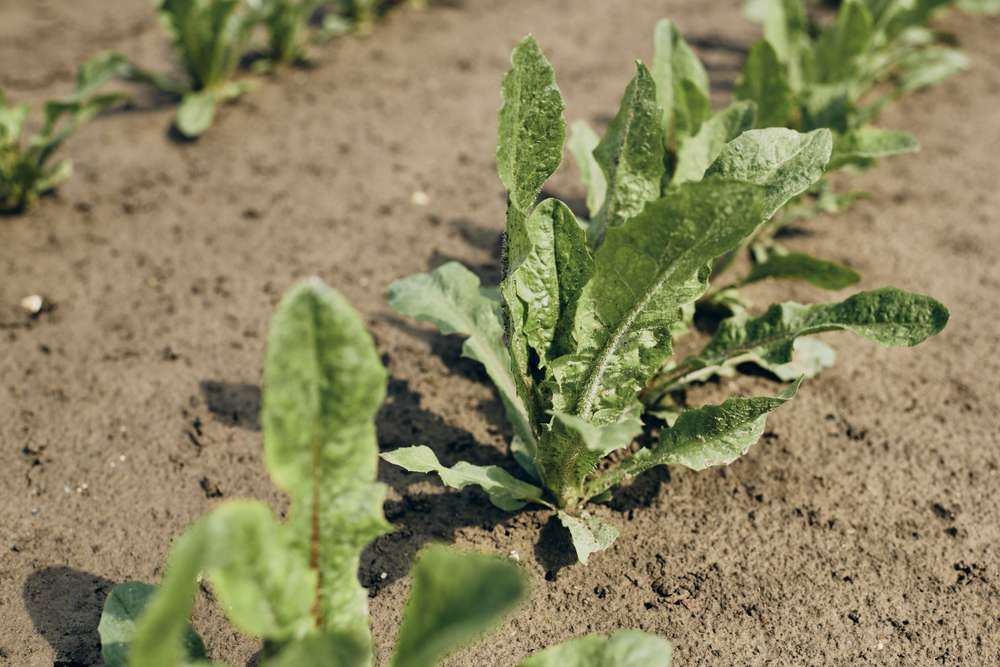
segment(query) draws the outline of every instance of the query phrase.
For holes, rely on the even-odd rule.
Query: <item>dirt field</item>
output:
[[[722,100],[757,29],[742,18],[735,1],[469,0],[462,6],[395,12],[369,40],[345,39],[315,50],[316,67],[265,81],[197,143],[177,144],[166,135],[173,110],[147,103],[96,121],[65,147],[78,166],[75,177],[27,216],[0,219],[0,666],[100,665],[96,626],[102,601],[112,584],[129,579],[157,581],[170,542],[194,518],[226,498],[250,496],[283,505],[263,471],[257,410],[265,328],[278,297],[296,278],[315,273],[343,291],[365,315],[391,372],[390,397],[379,419],[382,448],[426,442],[446,461],[503,462],[508,430],[483,372],[459,356],[460,343],[392,315],[382,295],[389,281],[456,258],[495,282],[505,199],[493,162],[500,79],[517,38],[533,31],[553,61],[571,118],[607,123],[637,58],[649,59],[654,20],[674,18],[710,68]],[[381,476],[392,487],[385,512],[399,529],[367,550],[360,576],[371,589],[372,624],[382,658],[387,657],[408,587],[405,574],[417,549],[433,540],[517,555],[534,580],[531,599],[500,631],[450,661],[459,666],[511,665],[526,653],[577,634],[631,627],[662,633],[674,642],[677,665],[1000,665],[1000,364],[996,350],[1000,340],[1000,186],[1000,21],[951,15],[939,26],[956,34],[974,63],[971,72],[889,109],[881,123],[917,134],[923,153],[893,160],[852,183],[874,194],[846,216],[812,222],[788,244],[845,262],[862,272],[864,289],[887,284],[932,294],[952,309],[945,333],[915,350],[887,350],[844,336],[831,336],[839,362],[771,418],[765,438],[737,465],[698,474],[680,470],[647,474],[599,513],[622,528],[620,540],[585,567],[572,565],[572,548],[548,511],[502,514],[478,490],[446,491],[436,481],[383,465]],[[102,48],[120,49],[147,65],[167,68],[170,54],[146,0],[0,1],[0,83],[16,101],[68,93],[76,63]],[[214,658],[244,666],[258,647],[229,629],[204,594],[197,620]],[[563,167],[548,189],[572,200],[582,197],[573,168]],[[56,309],[29,321],[17,304],[35,292],[50,298]],[[751,292],[759,305],[788,295],[788,285],[764,285]],[[773,388],[744,376],[727,388],[746,392]],[[829,295],[797,286],[792,297],[818,300]],[[418,189],[430,197],[425,207],[410,201]]]

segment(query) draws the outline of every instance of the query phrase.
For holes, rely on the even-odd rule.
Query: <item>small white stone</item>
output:
[[[34,294],[21,299],[21,307],[32,315],[37,314],[41,311],[44,305],[44,298],[38,294]]]
[[[119,461],[122,462],[123,462],[126,460],[126,456],[124,455],[120,455],[119,457]]]
[[[426,206],[430,203],[430,199],[428,194],[423,191],[419,190],[412,193],[411,199],[412,203],[417,206]]]
[[[387,572],[381,572],[380,575],[380,579],[383,580],[387,579],[388,575]]]
[[[517,550],[511,550],[509,555],[511,559],[515,561],[520,562],[520,558],[519,554]]]

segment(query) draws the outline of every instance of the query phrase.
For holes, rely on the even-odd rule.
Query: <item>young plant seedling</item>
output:
[[[118,60],[117,78],[144,83],[181,100],[176,117],[176,128],[187,138],[197,138],[212,125],[219,105],[236,99],[252,87],[249,82],[233,80],[258,17],[240,0],[156,0],[156,7],[161,23],[171,39],[185,75],[184,80],[138,67],[121,54],[107,53],[99,57]]]
[[[783,203],[819,178],[833,144],[828,129],[805,134],[785,129],[748,131],[721,147],[701,178],[674,185],[661,195],[664,166],[663,114],[651,73],[640,62],[606,138],[593,153],[608,185],[600,211],[586,232],[567,205],[552,198],[535,205],[542,186],[561,163],[565,131],[563,102],[552,68],[531,36],[514,49],[512,70],[504,78],[497,153],[498,171],[508,193],[503,280],[498,291],[481,288],[476,276],[456,262],[397,282],[389,288],[389,303],[401,313],[436,324],[443,332],[466,336],[464,354],[481,362],[497,387],[513,427],[512,454],[526,474],[522,480],[495,466],[442,465],[428,446],[405,447],[382,455],[387,460],[414,472],[436,472],[448,486],[480,485],[497,507],[512,511],[532,503],[554,508],[571,535],[580,561],[613,543],[617,529],[585,511],[589,502],[605,499],[616,484],[658,465],[680,465],[697,470],[730,463],[745,453],[763,433],[766,415],[795,396],[799,381],[775,397],[733,397],[721,404],[683,410],[649,447],[632,443],[643,430],[642,413],[653,401],[647,386],[665,368],[667,386],[749,355],[774,365],[787,364],[797,337],[828,330],[848,330],[885,345],[915,345],[944,328],[948,310],[931,298],[892,289],[860,293],[836,305],[776,305],[760,317],[732,318],[697,356],[679,362],[671,361],[673,337],[688,310],[707,289],[711,266],[719,257],[744,244]]]
[[[230,620],[240,631],[264,640],[259,664],[274,667],[359,667],[372,665],[373,655],[365,589],[358,584],[357,571],[362,548],[390,529],[381,510],[386,487],[376,482],[377,456],[374,417],[385,396],[386,374],[372,340],[359,317],[340,294],[315,279],[295,286],[282,300],[272,323],[265,365],[263,419],[266,465],[273,481],[291,497],[288,521],[279,521],[265,503],[247,500],[226,502],[195,522],[173,545],[161,585],[130,582],[116,586],[108,596],[99,627],[104,663],[110,667],[173,667],[208,664],[205,646],[188,621],[201,576],[205,576]],[[390,665],[397,667],[431,667],[465,642],[494,627],[521,599],[527,585],[518,567],[508,560],[433,546],[422,551],[411,573],[412,585]],[[669,666],[671,648],[665,640],[638,632],[623,632],[609,637],[583,637],[552,649],[567,660],[556,663],[547,651],[523,664],[538,667],[558,664],[615,667],[614,655],[631,659],[627,664]]]
[[[259,24],[263,24],[268,33],[267,63],[271,65],[291,65],[305,61],[308,45],[310,40],[309,25],[312,16],[325,3],[321,0],[248,0],[254,21]]]
[[[26,126],[31,108],[26,104],[10,106],[4,94],[0,89],[0,212],[9,213],[21,212],[35,203],[40,196],[52,190],[72,175],[72,162],[67,159],[52,163],[52,158],[62,143],[98,114],[124,99],[122,95],[115,93],[96,94],[97,89],[107,78],[109,69],[113,70],[116,65],[97,58],[86,62],[78,68],[75,94],[67,99],[46,102],[44,108],[41,130],[25,141]]]

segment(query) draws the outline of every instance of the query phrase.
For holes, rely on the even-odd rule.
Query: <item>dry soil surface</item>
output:
[[[0,492],[0,665],[99,665],[96,625],[102,600],[114,582],[158,579],[169,544],[193,518],[230,497],[258,497],[283,507],[261,466],[260,373],[267,322],[280,293],[297,278],[315,273],[344,292],[363,313],[391,371],[390,397],[378,420],[382,448],[426,442],[449,464],[460,458],[504,464],[508,428],[483,372],[460,356],[460,343],[392,315],[382,296],[389,281],[457,258],[495,282],[504,200],[493,157],[500,80],[513,44],[527,32],[535,33],[555,65],[570,117],[607,124],[637,58],[649,58],[654,20],[673,17],[710,66],[719,103],[727,97],[746,48],[758,34],[733,1],[471,0],[462,5],[393,13],[369,39],[345,39],[315,50],[315,67],[264,80],[198,143],[178,144],[168,136],[171,108],[147,102],[100,119],[64,147],[78,165],[75,177],[26,216],[0,219]],[[998,451],[1000,308],[1000,187],[1000,44],[997,20],[951,15],[939,26],[956,34],[972,60],[971,72],[890,108],[881,123],[916,133],[924,151],[893,160],[852,183],[874,195],[848,214],[809,223],[788,245],[846,262],[864,274],[863,288],[891,284],[932,294],[952,308],[952,321],[944,334],[914,350],[887,350],[844,336],[832,336],[840,361],[771,418],[765,438],[735,465],[698,474],[680,470],[648,474],[597,513],[623,529],[619,541],[585,567],[573,565],[569,542],[547,511],[502,514],[478,490],[446,491],[436,481],[383,466],[381,476],[391,487],[386,513],[398,529],[366,551],[360,576],[371,591],[372,624],[382,659],[388,655],[408,587],[406,573],[417,549],[434,540],[518,556],[534,582],[530,600],[498,632],[452,659],[450,665],[510,665],[530,651],[576,635],[632,627],[661,633],[674,641],[678,665],[1000,665],[1000,455]],[[103,47],[122,50],[148,66],[170,67],[170,53],[146,0],[1,1],[0,6],[0,83],[18,101],[68,93],[75,64]],[[196,618],[215,658],[244,666],[258,647],[227,627],[204,594]],[[754,300],[829,298],[811,289],[768,284],[753,291]],[[706,400],[729,392],[774,390],[760,378],[743,377],[703,390]],[[548,189],[577,203],[582,194],[572,167],[563,168]],[[44,294],[56,308],[30,321],[17,305],[23,296]],[[411,202],[416,190],[430,197],[425,207]]]

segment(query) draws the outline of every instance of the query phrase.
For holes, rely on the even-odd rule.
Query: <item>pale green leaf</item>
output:
[[[185,137],[196,138],[206,131],[212,124],[217,106],[215,98],[210,92],[203,91],[189,93],[185,95],[178,109],[176,118],[177,128]]]
[[[528,411],[517,392],[509,353],[503,342],[504,333],[497,301],[483,294],[478,277],[457,262],[449,262],[427,274],[418,274],[395,282],[388,288],[389,305],[402,314],[435,324],[442,333],[466,336],[463,355],[481,363],[496,387],[504,405],[515,434],[533,456],[536,444]]]
[[[586,564],[593,553],[607,549],[619,537],[619,529],[584,511],[578,518],[560,510],[557,515],[560,521],[570,534],[579,562]]]
[[[897,63],[897,89],[899,93],[909,93],[935,84],[968,69],[970,65],[968,57],[958,49],[939,47],[932,47],[911,52]]]
[[[588,229],[593,244],[599,244],[608,228],[618,226],[640,213],[647,203],[659,197],[664,171],[664,138],[656,86],[650,73],[642,63],[636,62],[637,73],[627,87],[618,112],[593,154],[606,177],[607,187],[604,204]]]
[[[411,572],[412,586],[403,616],[391,667],[433,667],[453,651],[479,635],[493,629],[527,592],[527,582],[519,568],[512,562],[493,556],[458,552],[441,546],[432,546],[422,551]]]
[[[556,360],[552,367],[559,386],[559,394],[552,399],[556,410],[571,413],[599,425],[617,421],[620,415],[636,405],[638,392],[671,352],[671,331],[681,317],[681,307],[696,300],[705,291],[710,261],[742,243],[761,223],[764,188],[750,184],[717,180],[683,184],[624,225],[609,229],[605,242],[596,253],[594,275],[581,294],[576,314],[575,333],[579,351]]]
[[[428,446],[421,445],[395,449],[381,454],[382,458],[411,472],[427,473],[432,472],[437,473],[445,485],[459,490],[471,485],[478,486],[484,490],[493,504],[506,511],[514,511],[523,507],[529,502],[542,502],[542,489],[514,477],[498,466],[480,466],[461,461],[450,468],[441,464],[432,450]]]
[[[707,182],[711,177],[760,185],[766,189],[766,195],[763,205],[762,220],[768,220],[790,199],[801,194],[822,178],[826,166],[830,159],[833,143],[832,132],[823,129],[804,134],[784,128],[771,128],[745,132],[725,146],[719,156],[708,169],[705,176]]]
[[[670,185],[678,185],[685,182],[701,180],[708,168],[724,149],[726,145],[744,132],[754,127],[755,107],[752,102],[737,102],[724,109],[702,124],[696,135],[684,138],[677,153],[675,170]]]
[[[587,205],[590,217],[594,218],[602,207],[605,199],[607,188],[607,181],[603,171],[592,153],[600,142],[600,138],[596,133],[585,121],[575,121],[571,126],[568,147],[575,160],[583,182],[587,189]]]
[[[802,280],[822,289],[837,290],[856,284],[860,280],[860,276],[850,268],[837,263],[816,258],[807,254],[792,252],[785,253],[769,252],[761,260],[755,261],[748,276],[740,282],[745,285],[767,279]]]
[[[787,67],[780,61],[771,44],[765,40],[761,40],[753,46],[747,56],[741,78],[735,92],[735,99],[753,101],[756,105],[756,117],[755,128],[781,127],[791,127],[795,120],[792,94],[788,78]]]
[[[115,586],[110,592],[105,600],[98,629],[101,642],[101,655],[106,667],[127,667],[128,661],[129,647],[133,640],[137,622],[156,590],[155,586],[139,582],[127,582]],[[201,639],[189,624],[183,634],[184,654],[190,660],[206,658],[205,648]]]
[[[614,451],[628,446],[636,436],[642,433],[643,428],[641,420],[637,417],[632,415],[627,415],[617,422],[601,426],[596,426],[580,417],[560,412],[555,412],[554,417],[571,431],[575,432],[589,450],[602,457]]]
[[[988,15],[1000,15],[1000,0],[959,0],[958,3],[959,8],[967,12]]]
[[[163,580],[146,607],[135,628],[134,639],[129,651],[131,664],[137,667],[176,667],[187,664],[190,645],[188,621],[198,587],[198,575],[204,573],[215,585],[215,589],[230,618],[246,632],[273,631],[278,639],[305,632],[315,625],[310,613],[315,595],[317,576],[309,567],[308,544],[299,549],[291,548],[292,536],[287,527],[276,523],[269,507],[257,501],[230,501],[196,522],[174,543],[169,555]]]
[[[361,551],[370,541],[391,529],[381,513],[386,487],[376,482],[378,451],[373,420],[385,396],[387,376],[373,342],[357,312],[336,292],[315,278],[296,285],[284,296],[272,320],[265,363],[262,417],[266,464],[275,484],[292,498],[288,525],[303,549],[308,549],[312,566],[319,573],[320,585],[315,606],[316,624],[319,629],[354,635],[362,645],[370,641],[367,618],[367,593],[356,580]]]
[[[670,667],[672,663],[672,646],[668,641],[660,637],[635,630],[622,630],[607,637],[600,635],[589,635],[573,639],[536,653],[520,663],[519,667]]]
[[[512,53],[512,68],[504,77],[502,86],[503,102],[499,115],[498,143],[496,155],[499,175],[508,192],[511,205],[526,215],[534,204],[543,184],[558,167],[562,159],[565,135],[564,104],[555,80],[555,73],[533,37],[528,36],[519,43]]]
[[[908,133],[871,127],[864,127],[837,135],[834,144],[832,156],[829,168],[833,169],[845,164],[918,151],[919,145],[916,139]]]

